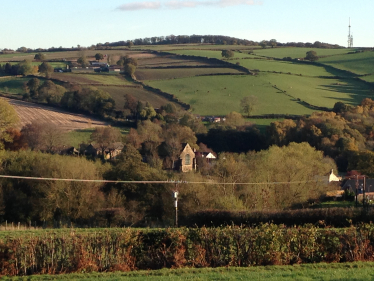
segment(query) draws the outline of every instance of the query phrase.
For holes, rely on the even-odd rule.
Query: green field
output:
[[[215,74],[230,73],[238,73],[236,74],[242,73],[237,70],[229,68],[180,68],[180,69],[177,68],[173,69],[138,69],[135,74],[138,80],[164,80],[176,78],[191,77],[199,75]]]
[[[365,97],[374,98],[374,93],[371,91],[372,87],[354,79],[343,79],[345,80],[329,79],[315,78],[295,76],[287,76],[276,74],[265,74],[267,80],[282,90],[293,96],[316,106],[332,108],[336,102],[340,101],[348,104],[355,105],[360,103]]]
[[[182,101],[192,105],[193,113],[204,115],[225,115],[232,111],[240,112],[240,101],[244,96],[254,95],[258,97],[258,103],[257,110],[254,111],[253,115],[274,113],[275,114],[309,114],[314,111],[303,106],[293,99],[281,93],[274,89],[268,79],[268,75],[254,76],[245,75],[241,76],[217,76],[197,77],[177,79],[161,81],[146,81],[145,83],[151,86],[173,94],[178,97]]]
[[[52,78],[53,78],[72,83],[84,84],[95,83],[111,85],[131,85],[131,82],[129,82],[120,75],[118,74],[109,74],[95,73],[93,72],[89,74],[65,73],[54,73],[52,74]]]
[[[174,50],[169,52],[174,54],[181,55],[196,56],[212,58],[223,59],[222,55],[221,54],[221,50],[216,50],[218,51],[212,50]],[[238,53],[240,52],[235,52],[234,54],[234,58],[242,58],[249,57],[251,56],[247,53],[249,52]]]
[[[306,52],[311,51],[311,50],[316,51],[317,55],[320,56],[331,56],[341,54],[345,54],[351,51],[350,49],[330,49],[312,48],[308,48],[286,47],[277,47],[279,48],[274,48],[258,49],[254,50],[254,54],[257,55],[269,57],[280,58],[288,57],[295,58],[303,58],[306,56]]]
[[[237,61],[243,66],[250,70],[256,70],[273,72],[274,71],[278,72],[296,74],[300,74],[308,76],[331,76],[335,75],[329,72],[325,68],[321,66],[310,65],[293,62],[272,60],[262,59],[257,59],[242,59]]]
[[[0,91],[1,91],[13,94],[19,94],[24,92],[23,87],[24,83],[30,80],[28,79],[30,78],[9,78],[11,79],[6,78],[4,79],[0,79]]]
[[[365,51],[367,52],[353,54],[334,56],[333,57],[321,58],[318,62],[333,66],[339,69],[346,70],[353,72],[357,74],[374,74],[374,51]]]
[[[99,280],[104,280],[108,281],[121,280],[161,280],[223,280],[265,280],[274,281],[279,280],[283,281],[290,280],[370,280],[374,279],[373,262],[355,262],[353,263],[309,264],[289,266],[267,266],[243,268],[234,267],[216,268],[208,268],[196,269],[192,268],[178,269],[164,269],[152,271],[119,272],[109,273],[81,273],[58,275],[39,275],[20,277],[3,277],[3,280]]]
[[[131,94],[137,99],[143,102],[149,102],[154,108],[158,108],[166,104],[171,102],[165,98],[161,96],[157,95],[142,88],[119,87],[111,86],[100,86],[96,87],[109,93],[116,102],[116,107],[118,110],[122,110],[124,105],[124,94]]]

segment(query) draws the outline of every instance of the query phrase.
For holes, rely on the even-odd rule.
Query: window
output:
[[[185,165],[190,165],[191,163],[191,156],[188,154],[186,154],[185,159]]]

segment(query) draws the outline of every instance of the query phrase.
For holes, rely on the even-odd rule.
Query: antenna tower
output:
[[[350,17],[349,20],[349,28],[348,43],[348,48],[353,48],[353,35],[351,35],[351,28]]]

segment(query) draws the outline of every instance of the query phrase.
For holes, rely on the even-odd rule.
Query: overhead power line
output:
[[[223,182],[203,181],[201,182],[185,181],[168,180],[164,181],[134,181],[116,180],[100,180],[78,179],[55,178],[37,177],[14,176],[10,175],[0,175],[0,178],[22,179],[29,180],[52,181],[77,182],[81,182],[102,183],[120,183],[143,184],[197,184],[220,185],[267,185],[272,184],[270,185],[287,184],[299,184],[313,182],[320,182],[325,181],[320,179],[316,180],[299,181],[283,182],[246,182],[242,183],[234,182],[227,182],[221,183]]]

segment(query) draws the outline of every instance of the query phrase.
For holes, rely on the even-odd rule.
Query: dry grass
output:
[[[75,114],[59,109],[43,105],[31,103],[26,102],[18,100],[4,98],[12,105],[13,105],[18,114],[20,118],[20,122],[19,127],[21,128],[27,124],[34,121],[42,123],[50,123],[55,124],[62,129],[67,131],[90,128],[91,127],[106,126],[109,124],[106,122],[100,121],[90,117],[85,116],[81,114]]]

